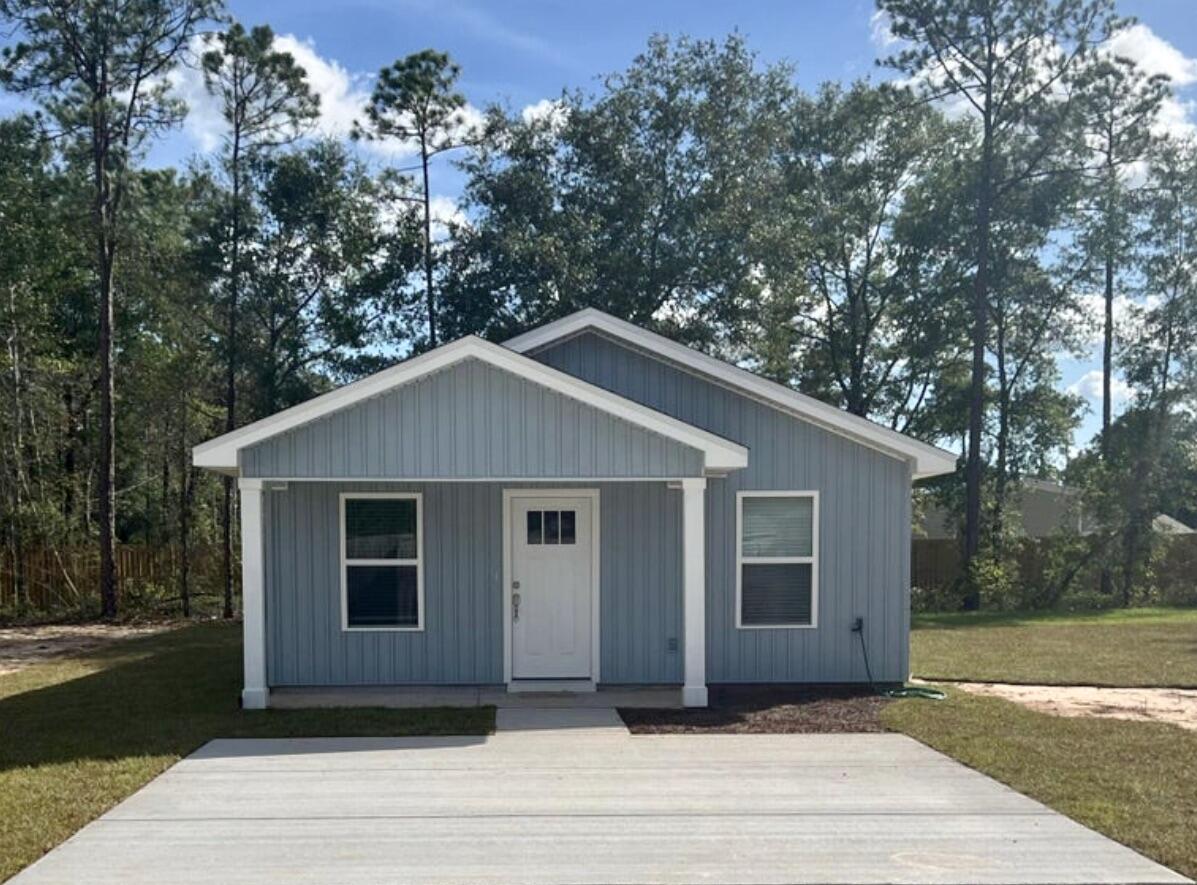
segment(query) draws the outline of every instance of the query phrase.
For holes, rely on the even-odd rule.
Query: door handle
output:
[[[519,621],[519,610],[521,599],[519,592],[512,594],[512,605],[513,609],[512,613],[513,621]],[[518,582],[516,582],[514,586],[518,586]]]

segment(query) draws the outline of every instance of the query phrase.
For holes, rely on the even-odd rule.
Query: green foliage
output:
[[[1107,0],[879,0],[901,49],[885,63],[905,73],[908,86],[828,83],[804,93],[787,63],[764,64],[737,33],[719,41],[655,36],[624,71],[520,115],[490,107],[480,123],[459,87],[461,70],[445,53],[425,49],[384,68],[352,134],[417,158],[376,174],[350,145],[313,135],[320,104],[302,68],[267,27],[232,23],[205,40],[197,64],[225,119],[219,150],[181,170],[142,171],[137,162],[152,138],[184,113],[166,89],[199,21],[219,11],[213,0],[96,0],[66,5],[0,0],[0,14],[19,34],[0,58],[0,79],[42,101],[43,116],[0,121],[0,380],[0,535],[6,548],[83,548],[104,537],[110,503],[116,541],[203,547],[227,537],[225,590],[232,610],[234,495],[189,466],[194,443],[305,399],[439,342],[475,332],[497,340],[589,305],[645,325],[887,426],[967,453],[959,473],[927,485],[962,527],[972,563],[963,583],[917,590],[916,606],[974,603],[1003,608],[1189,599],[1151,523],[1159,512],[1197,521],[1193,412],[1197,409],[1197,162],[1193,147],[1150,135],[1169,85],[1099,47],[1120,21]],[[1097,286],[1136,302],[1103,349],[1137,395],[1090,451],[1070,452],[1083,402],[1061,389],[1058,356],[1085,354],[1091,331],[1084,298]],[[1061,469],[1084,492],[1086,529],[1033,548],[1019,535],[1020,488],[1028,477],[1056,477]],[[451,150],[465,180],[463,221],[432,227],[431,166]],[[195,579],[179,574],[176,594],[186,598]],[[110,83],[88,73],[110,64]]]
[[[211,38],[201,60],[205,88],[220,101],[222,114],[230,130],[225,139],[238,142],[229,146],[231,163],[235,149],[244,149],[248,159],[256,153],[294,141],[313,123],[319,112],[319,96],[312,92],[303,69],[290,54],[274,49],[275,34],[268,25],[255,26],[249,33],[239,22],[233,22],[227,30]]]

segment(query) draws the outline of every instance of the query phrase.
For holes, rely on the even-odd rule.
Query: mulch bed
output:
[[[855,685],[754,686],[712,686],[710,690],[710,706],[704,709],[650,709],[620,708],[618,712],[632,734],[710,733],[873,733],[886,731],[880,720],[881,711],[891,700],[877,695],[868,688]]]

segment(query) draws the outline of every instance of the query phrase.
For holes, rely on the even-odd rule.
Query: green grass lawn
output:
[[[886,726],[907,734],[1190,877],[1197,875],[1197,734],[1171,725],[1090,718],[1065,718],[1034,712],[1011,702],[950,689],[947,701],[903,700],[890,705],[882,714]]]
[[[1045,613],[987,613],[915,615],[911,640],[912,673],[926,679],[1121,686],[1197,687],[1197,609],[1133,609],[1079,614]]]
[[[237,705],[241,673],[240,628],[236,625],[211,623],[114,644],[87,656],[43,664],[0,677],[0,881],[12,875],[206,741],[219,737],[335,736],[486,734],[493,730],[494,708],[399,710],[374,709],[241,712]]]

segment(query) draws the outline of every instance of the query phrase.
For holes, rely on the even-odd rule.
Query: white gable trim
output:
[[[239,450],[288,431],[467,359],[473,358],[536,383],[648,430],[703,452],[707,471],[717,473],[743,468],[747,465],[747,451],[745,447],[593,385],[501,346],[470,336],[453,342],[194,447],[193,462],[196,466],[227,472],[237,472]]]
[[[684,369],[888,455],[910,462],[915,479],[950,473],[955,470],[957,455],[850,413],[745,370],[593,308],[587,308],[508,340],[504,346],[520,353],[528,353],[586,331],[594,331],[675,364]]]

